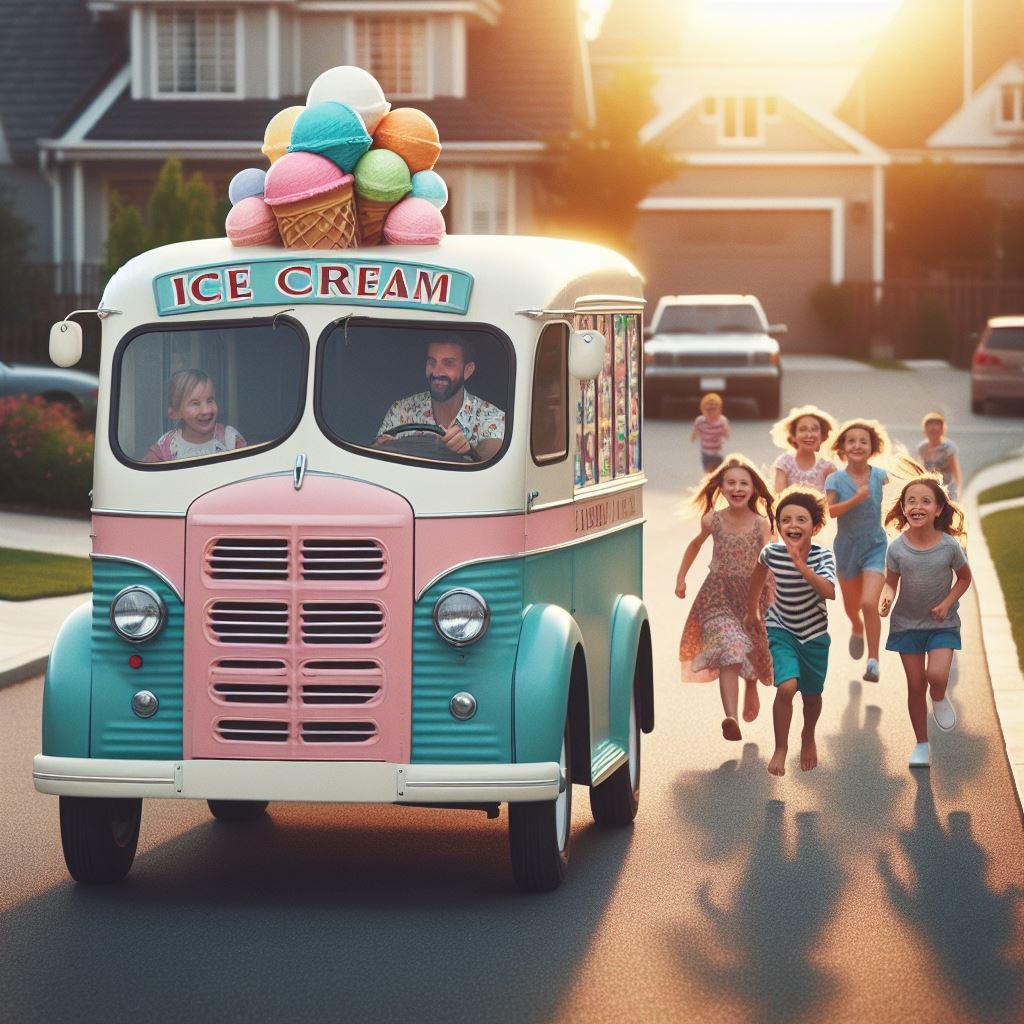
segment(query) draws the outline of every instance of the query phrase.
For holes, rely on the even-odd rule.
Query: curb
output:
[[[0,689],[13,685],[31,677],[45,672],[50,655],[44,655],[8,669],[0,671]]]
[[[981,640],[1008,764],[1015,787],[1019,809],[1024,817],[1024,681],[1000,583],[984,535],[982,524],[983,517],[1015,504],[999,502],[978,506],[977,494],[990,487],[1024,477],[1024,457],[1017,456],[984,468],[972,476],[965,491],[964,502],[971,528],[968,536],[969,562],[974,580],[973,592],[981,624]],[[984,605],[981,600],[982,591],[985,595]]]

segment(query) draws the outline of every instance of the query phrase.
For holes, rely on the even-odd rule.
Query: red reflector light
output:
[[[985,350],[980,349],[975,352],[973,359],[973,365],[978,366],[997,367],[1002,365],[1000,358]]]
[[[142,667],[143,663],[143,658],[138,654],[133,654],[129,657],[128,662],[129,666],[133,669],[138,669]]]

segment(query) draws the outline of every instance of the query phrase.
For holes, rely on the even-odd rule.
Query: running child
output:
[[[700,415],[695,419],[690,437],[691,442],[699,441],[702,469],[705,474],[719,468],[723,461],[722,450],[724,442],[730,437],[730,424],[723,412],[723,400],[719,394],[711,392],[704,395],[700,402]]]
[[[774,490],[777,495],[790,486],[805,486],[824,493],[826,478],[838,468],[833,461],[820,455],[820,448],[836,430],[836,422],[829,414],[813,405],[808,405],[797,408],[793,408],[785,418],[775,423],[771,429],[771,436],[776,446],[787,450],[772,463],[775,473]]]
[[[815,727],[821,712],[830,643],[826,602],[835,598],[836,569],[832,551],[811,541],[826,522],[826,506],[822,496],[810,488],[789,488],[779,498],[776,510],[779,541],[767,544],[762,550],[751,580],[746,624],[750,630],[766,627],[772,657],[776,694],[773,709],[775,749],[767,769],[771,775],[784,776],[795,693],[800,692],[803,704],[803,727],[801,733],[800,768],[807,772],[817,767]],[[770,573],[775,584],[775,601],[763,614],[760,600]]]
[[[895,525],[903,532],[888,546],[885,581],[878,606],[882,616],[892,615],[886,649],[899,653],[906,676],[908,691],[908,711],[917,742],[909,758],[909,767],[929,767],[930,757],[927,723],[926,692],[932,700],[932,714],[940,731],[950,731],[956,724],[956,712],[946,692],[954,650],[961,648],[958,600],[971,585],[971,572],[960,540],[965,535],[963,510],[950,501],[935,477],[922,473],[909,481],[885,517],[886,526]]]
[[[957,501],[962,487],[962,477],[957,445],[946,437],[947,424],[944,416],[938,412],[929,412],[923,419],[921,424],[925,439],[917,446],[918,460],[927,471],[940,474],[942,483],[950,499]]]
[[[173,373],[168,382],[168,417],[180,424],[163,434],[148,450],[141,461],[152,463],[206,456],[244,447],[248,444],[235,428],[217,421],[218,411],[214,382],[206,372],[192,368]]]
[[[882,489],[889,479],[886,470],[870,464],[870,459],[888,449],[888,439],[882,426],[874,420],[854,419],[843,424],[831,447],[846,466],[829,475],[825,485],[830,514],[838,520],[834,551],[844,608],[852,627],[849,648],[850,656],[857,660],[863,655],[866,641],[868,657],[862,679],[871,682],[879,682],[879,656],[881,626],[878,603],[884,578],[887,539],[881,520]]]
[[[756,680],[771,685],[771,659],[764,626],[746,631],[743,621],[748,608],[750,580],[760,550],[773,534],[772,496],[764,480],[742,455],[728,455],[719,469],[707,475],[693,502],[702,513],[699,533],[686,548],[677,575],[675,594],[682,599],[686,596],[686,576],[707,536],[712,536],[713,548],[708,574],[698,592],[685,623],[679,650],[682,680],[686,682],[708,682],[718,678],[724,714],[722,732],[725,739],[739,741],[742,737],[738,720],[739,678],[746,680],[742,719],[752,723],[760,709]],[[727,507],[715,510],[718,498],[724,498]],[[766,607],[770,594],[761,595]]]

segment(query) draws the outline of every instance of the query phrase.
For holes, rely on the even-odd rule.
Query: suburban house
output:
[[[450,199],[445,214],[451,232],[528,233],[534,229],[534,176],[548,137],[568,131],[575,118],[587,118],[592,108],[588,62],[576,0],[206,0],[49,0],[44,8],[15,0],[0,0],[5,29],[0,52],[0,184],[19,216],[33,226],[33,259],[56,266],[58,289],[87,294],[97,288],[113,195],[143,206],[165,159],[180,156],[187,175],[200,170],[220,199],[234,173],[247,166],[267,166],[260,150],[267,122],[281,109],[304,103],[309,85],[323,70],[342,64],[360,65],[377,77],[393,107],[418,107],[436,121],[444,148],[436,168],[448,184]]]
[[[654,97],[660,113],[642,129],[642,138],[659,142],[675,157],[679,173],[659,186],[641,204],[633,240],[633,255],[646,278],[649,298],[668,293],[749,292],[759,296],[771,321],[788,324],[785,346],[789,351],[821,348],[821,329],[808,299],[815,286],[848,280],[879,281],[884,277],[884,172],[890,160],[886,152],[831,112],[853,77],[850,69],[813,65],[785,67],[726,62],[720,56],[686,53],[686,3],[678,4],[668,19],[665,6],[646,0],[615,0],[591,49],[595,80],[600,82],[617,62],[639,56],[649,61],[657,76]]]

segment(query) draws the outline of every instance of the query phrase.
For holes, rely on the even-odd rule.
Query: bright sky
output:
[[[866,43],[873,39],[899,6],[901,0],[695,0],[687,29],[688,40],[694,53],[706,53],[712,45],[718,59],[757,59],[763,61],[769,56],[781,61],[813,55],[821,60],[838,59],[858,60]],[[585,15],[588,35],[596,35],[602,16],[612,0],[579,0]],[[676,4],[679,0],[661,0],[667,5]]]

